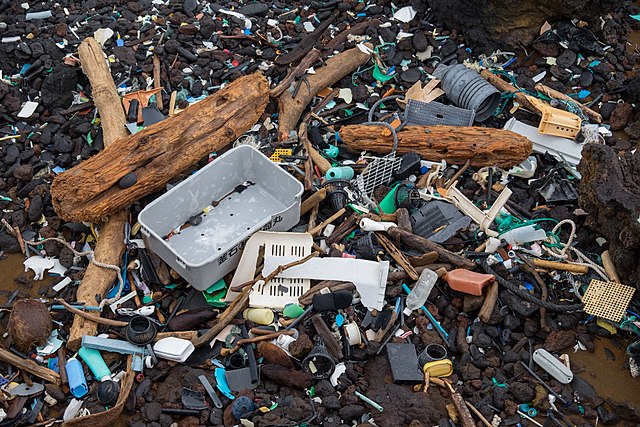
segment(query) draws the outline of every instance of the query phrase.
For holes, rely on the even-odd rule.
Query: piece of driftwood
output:
[[[0,347],[0,360],[32,374],[49,382],[59,385],[61,384],[61,380],[59,374],[52,370],[39,365],[35,362],[29,359],[25,359],[16,355],[5,349]]]
[[[222,149],[252,127],[261,116],[268,101],[268,83],[265,77],[259,74],[253,74],[238,79],[213,95],[187,108],[178,115],[168,118],[126,138],[120,138],[100,153],[56,177],[51,187],[52,202],[59,216],[67,220],[82,221],[96,221],[163,187],[170,180],[214,151]],[[128,188],[120,188],[118,181],[126,175],[133,173],[137,179],[136,183]]]
[[[310,33],[303,36],[299,43],[289,52],[275,58],[274,62],[278,65],[286,65],[301,59],[312,49],[314,45],[322,36],[327,29],[333,22],[335,19],[335,15],[331,15],[328,19],[323,20],[323,22]]]
[[[478,317],[483,323],[488,323],[495,307],[497,301],[499,288],[498,283],[495,281],[488,285],[483,304],[479,312]]]
[[[364,34],[369,27],[373,26],[377,26],[381,24],[381,21],[377,19],[371,19],[366,21],[358,23],[343,31],[338,34],[332,39],[324,46],[322,47],[323,53],[323,57],[330,55],[347,41],[349,35],[360,35]]]
[[[532,112],[536,114],[540,115],[539,110],[526,98],[526,94],[510,84],[499,76],[495,74],[490,71],[485,69],[481,71],[481,76],[499,90],[504,93],[504,92],[513,93],[517,102],[523,107]]]
[[[418,280],[419,276],[417,272],[403,253],[381,232],[375,232],[378,241],[385,250],[395,261],[408,275],[413,281]]]
[[[439,257],[438,253],[434,251],[428,252],[421,255],[420,256],[410,257],[408,259],[412,266],[417,267],[426,265],[434,263]]]
[[[403,154],[411,151],[416,152],[425,158],[435,161],[445,160],[452,164],[465,164],[468,159],[471,166],[480,167],[496,165],[507,169],[524,161],[530,154],[532,150],[532,142],[525,137],[510,131],[501,129],[478,127],[440,126],[405,126],[398,134],[398,153]],[[351,125],[340,128],[340,136],[346,147],[353,151],[367,150],[375,153],[388,154],[393,148],[393,139],[391,135],[385,135],[381,127],[364,125]]]
[[[285,90],[278,99],[279,115],[279,140],[286,140],[289,136],[291,131],[296,130],[298,121],[313,98],[319,91],[334,84],[344,77],[352,72],[359,66],[366,62],[369,58],[371,54],[363,52],[359,47],[355,47],[332,57],[326,61],[326,65],[317,69],[315,74],[305,76],[308,85],[303,82],[294,97],[293,91]]]
[[[83,71],[87,76],[90,82],[93,101],[100,115],[104,146],[108,147],[119,138],[127,137],[128,133],[125,127],[126,117],[108,66],[101,47],[94,38],[87,38],[80,44],[78,51]],[[124,226],[128,218],[128,212],[120,210],[108,218],[106,222],[99,227],[100,232],[94,251],[94,258],[103,263],[113,265],[119,265],[124,249]],[[116,272],[110,269],[102,268],[90,263],[76,292],[76,300],[91,306],[99,305],[99,300],[107,291],[116,279]],[[80,347],[82,336],[87,335],[94,336],[97,331],[97,323],[86,318],[76,315],[71,327],[67,347],[75,351]]]
[[[216,320],[215,325],[201,336],[193,338],[191,341],[195,347],[199,347],[206,343],[210,342],[219,333],[240,313],[245,309],[248,308],[249,300],[249,294],[251,290],[250,286],[244,289]]]
[[[441,260],[461,268],[471,269],[475,267],[475,263],[454,253],[449,251],[438,244],[420,236],[408,232],[397,227],[390,227],[387,232],[391,236],[394,238],[398,238],[404,244],[414,249],[423,251],[424,252],[437,252]]]
[[[320,59],[320,52],[318,49],[312,48],[305,56],[296,67],[292,69],[282,81],[275,88],[270,91],[270,96],[275,98],[279,97],[282,93],[290,87],[292,83],[305,74],[306,70],[310,68],[314,63]]]

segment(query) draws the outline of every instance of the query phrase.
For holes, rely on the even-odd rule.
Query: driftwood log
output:
[[[399,141],[397,151],[401,154],[412,151],[416,152],[426,159],[437,161],[445,160],[452,164],[463,164],[470,159],[470,166],[479,167],[496,165],[504,168],[509,168],[522,162],[528,157],[532,150],[532,143],[525,137],[510,131],[500,129],[477,127],[434,126],[407,126],[397,133]],[[386,135],[379,126],[351,125],[342,127],[340,131],[340,136],[344,143],[350,150],[357,151],[367,150],[378,153],[387,154],[391,151],[393,144],[393,139],[391,135]]]
[[[321,90],[334,84],[347,75],[351,73],[358,67],[364,63],[369,59],[370,55],[355,47],[332,57],[326,61],[326,65],[317,69],[315,74],[307,75],[303,77],[307,80],[300,82],[299,89],[294,97],[294,91],[288,89],[281,94],[278,100],[279,112],[279,140],[286,140],[289,136],[291,131],[297,130],[297,124],[303,112],[316,94]]]
[[[268,83],[264,76],[256,74],[240,78],[215,94],[183,111],[178,115],[168,118],[133,135],[119,139],[97,155],[56,177],[51,187],[52,200],[56,211],[62,219],[77,221],[96,221],[121,209],[140,198],[162,188],[168,181],[200,160],[213,151],[220,150],[248,130],[258,121],[265,109],[269,98]],[[117,184],[120,179],[131,172],[138,178],[135,184],[124,189]]]
[[[127,136],[128,132],[125,127],[126,119],[122,106],[101,47],[95,39],[87,38],[80,45],[78,49],[83,71],[87,76],[91,84],[93,100],[100,114],[104,145],[108,147],[116,140]],[[119,265],[124,249],[124,226],[128,216],[127,211],[120,210],[108,218],[106,222],[99,227],[100,233],[94,251],[95,260],[112,265]],[[76,292],[76,300],[94,306],[100,304],[96,296],[103,296],[116,278],[116,271],[99,267],[90,263]],[[70,330],[70,336],[66,346],[75,351],[79,349],[83,335],[96,336],[97,323],[80,316],[76,315]]]

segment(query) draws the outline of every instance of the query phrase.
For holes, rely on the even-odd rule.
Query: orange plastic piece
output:
[[[478,273],[464,269],[456,269],[446,273],[443,279],[447,282],[451,289],[472,295],[481,296],[483,287],[491,283],[496,279],[492,274],[486,274]]]
[[[137,122],[142,123],[143,122],[142,111],[143,108],[148,106],[151,97],[160,93],[160,91],[164,88],[160,87],[149,90],[142,90],[126,94],[122,98],[122,102],[126,112],[129,110],[130,101],[134,99],[138,100],[139,104]]]
[[[540,133],[557,136],[570,138],[574,139],[581,128],[581,121],[580,117],[572,113],[552,107],[544,102],[534,97],[526,95],[527,99],[543,114],[538,129]]]
[[[400,126],[401,122],[399,119],[395,119],[389,124],[394,128],[392,129],[396,129]],[[391,134],[391,130],[385,127],[381,133],[384,136],[390,136]]]

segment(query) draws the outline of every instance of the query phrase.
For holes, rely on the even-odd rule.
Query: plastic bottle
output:
[[[89,390],[85,376],[83,370],[81,362],[75,358],[72,358],[68,360],[65,368],[67,373],[68,381],[70,390],[73,396],[77,398],[81,398],[87,394]]]
[[[424,305],[439,276],[434,271],[425,268],[420,275],[420,276],[414,287],[406,298],[406,305],[405,314],[410,315],[412,311],[418,309]]]

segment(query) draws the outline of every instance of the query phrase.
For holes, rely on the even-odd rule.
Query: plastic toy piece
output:
[[[543,114],[538,129],[540,133],[557,136],[571,138],[575,138],[581,128],[581,118],[575,114],[552,107],[544,102],[534,97],[526,95],[526,99]]]
[[[38,394],[42,392],[46,388],[42,384],[34,382],[30,387],[26,383],[22,383],[14,387],[9,390],[9,394],[12,396],[33,396]]]
[[[568,368],[554,356],[545,349],[540,348],[533,352],[533,361],[537,364],[559,382],[563,384],[569,384],[573,379],[573,372]]]
[[[335,280],[353,282],[361,296],[361,301],[364,306],[370,309],[382,310],[384,303],[384,298],[389,266],[389,261],[376,262],[358,259],[340,258],[313,258],[300,265],[295,266],[283,271],[278,277],[294,279]],[[265,277],[280,266],[293,262],[303,257],[281,257],[265,256],[263,273]]]
[[[533,152],[543,154],[547,152],[562,161],[563,160],[575,167],[581,160],[581,153],[583,146],[571,139],[542,134],[534,127],[523,123],[514,118],[508,120],[503,129],[511,131],[528,138],[533,144]]]
[[[506,186],[488,211],[482,211],[477,207],[455,187],[457,182],[447,190],[438,188],[438,192],[443,195],[455,205],[459,209],[471,218],[475,222],[479,225],[482,230],[490,237],[498,237],[498,232],[488,229],[513,192]]]

